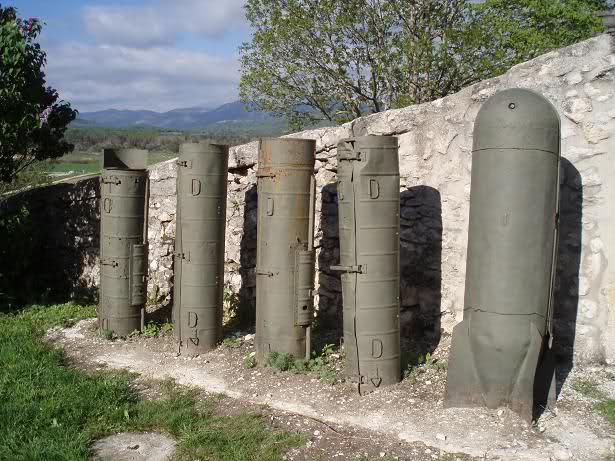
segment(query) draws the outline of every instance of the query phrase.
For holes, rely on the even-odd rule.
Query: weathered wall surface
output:
[[[316,175],[318,187],[317,207],[318,289],[317,305],[319,318],[323,323],[340,325],[341,297],[339,278],[328,267],[339,261],[336,186],[336,144],[341,138],[369,134],[398,136],[400,145],[401,189],[402,336],[434,344],[442,331],[449,332],[462,317],[470,186],[472,133],[475,116],[485,100],[499,90],[516,87],[533,89],[543,94],[555,105],[562,119],[562,148],[563,156],[561,228],[556,301],[556,328],[558,351],[567,360],[571,360],[573,346],[576,358],[584,362],[615,361],[615,213],[609,198],[615,197],[615,55],[612,39],[605,35],[546,55],[515,67],[504,75],[467,88],[456,94],[430,103],[363,117],[340,127],[306,131],[292,136],[317,139]],[[254,274],[256,240],[256,142],[232,148],[229,162],[226,249],[226,283],[239,291],[243,310],[253,309],[255,279]],[[150,226],[150,300],[168,304],[172,280],[172,262],[175,208],[175,164],[170,160],[151,169]],[[83,268],[82,285],[93,285],[96,279],[95,259],[88,253],[88,263]]]

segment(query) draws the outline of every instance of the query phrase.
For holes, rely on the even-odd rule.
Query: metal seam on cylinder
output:
[[[223,270],[225,247],[226,207],[228,159],[228,146],[204,142],[182,143],[178,160],[177,191],[174,302],[174,315],[175,331],[180,354],[195,356],[208,351],[217,346],[222,336],[223,298]]]
[[[341,272],[342,286],[344,329],[344,342],[346,350],[348,371],[353,381],[358,383],[360,393],[365,394],[381,386],[398,382],[400,377],[399,298],[399,250],[391,250],[391,243],[399,248],[399,161],[397,153],[397,139],[383,136],[367,136],[347,139],[338,142],[338,190],[340,245],[340,265],[330,267],[331,271]],[[374,344],[378,344],[378,358],[372,358]],[[396,204],[397,212],[392,214],[390,204]],[[383,298],[392,299],[389,303],[377,302]],[[387,147],[377,148],[378,143],[385,143]]]

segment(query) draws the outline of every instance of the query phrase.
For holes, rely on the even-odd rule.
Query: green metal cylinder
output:
[[[258,181],[257,263],[256,272],[256,358],[260,363],[271,352],[287,353],[297,358],[303,358],[306,354],[306,330],[311,326],[313,306],[313,283],[315,260],[312,242],[313,204],[314,192],[313,171],[315,160],[315,140],[266,138],[259,143]]]
[[[360,394],[366,394],[382,386],[397,383],[400,379],[400,333],[399,314],[400,304],[399,247],[400,207],[398,142],[396,137],[378,136],[366,136],[342,140],[337,147],[340,254],[340,266],[332,266],[333,270],[341,271],[343,306],[344,347],[346,353],[348,374],[357,381]]]
[[[143,317],[147,294],[147,285],[148,251],[146,239],[147,223],[148,172],[145,168],[147,155],[147,151],[132,149],[113,150],[108,148],[103,154],[104,160],[100,186],[101,192],[100,273],[100,299],[98,313],[100,331],[110,331],[122,337],[142,328]],[[137,169],[131,169],[134,165]]]
[[[175,334],[179,342],[179,350],[182,355],[198,355],[216,347],[222,336],[226,207],[228,163],[228,146],[200,142],[181,144],[178,162],[176,228],[174,278],[174,310]]]
[[[485,405],[490,408],[508,406],[530,420],[536,395],[542,385],[537,381],[546,379],[553,398],[555,383],[551,362],[553,288],[556,263],[560,152],[560,121],[556,109],[542,96],[526,89],[512,89],[497,93],[482,106],[475,123],[472,162],[471,194],[464,313],[463,321],[454,328],[447,384],[447,404],[453,406]]]

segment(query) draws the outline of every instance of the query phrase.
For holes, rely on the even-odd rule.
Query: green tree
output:
[[[472,8],[472,15],[468,26],[480,32],[476,35],[483,39],[487,38],[488,49],[483,50],[483,58],[488,58],[492,63],[490,71],[493,75],[501,74],[515,64],[528,60],[552,50],[584,40],[603,30],[602,19],[595,14],[614,5],[612,1],[604,0],[486,0]]]
[[[334,0],[246,0],[246,16],[253,29],[253,39],[240,47],[242,71],[239,96],[258,110],[265,110],[290,119],[293,129],[321,120],[337,123],[348,121],[362,115],[433,100],[455,92],[475,82],[501,74],[513,65],[548,51],[589,37],[602,29],[601,21],[594,12],[607,8],[607,0],[487,0],[479,4],[468,0],[349,0],[342,2]]]
[[[70,104],[60,100],[56,90],[46,85],[45,74],[42,69],[46,63],[46,55],[36,40],[42,29],[41,21],[31,18],[26,20],[19,18],[14,8],[3,8],[0,4],[0,182],[10,182],[20,172],[36,161],[51,158],[57,158],[71,151],[73,147],[63,139],[68,124],[75,119],[77,111],[71,109]]]

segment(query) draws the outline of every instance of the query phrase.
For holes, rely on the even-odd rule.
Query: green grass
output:
[[[226,461],[235,461],[256,459],[277,460],[291,447],[302,443],[300,435],[268,431],[260,415],[245,413],[232,417],[216,416],[217,399],[199,396],[194,390],[188,390],[167,382],[162,386],[163,396],[158,400],[142,400],[133,386],[134,376],[124,372],[87,372],[66,367],[61,350],[42,343],[40,338],[48,328],[58,325],[68,325],[69,320],[94,316],[95,308],[67,304],[63,305],[30,308],[18,314],[0,314],[0,448],[0,460],[74,460],[87,459],[89,447],[94,440],[107,434],[129,430],[159,430],[170,434],[178,440],[178,460],[202,459]]]
[[[594,407],[599,412],[613,425],[615,425],[615,399],[609,399],[599,390],[595,382],[588,380],[577,380],[572,385],[573,389],[582,394],[597,401]]]

